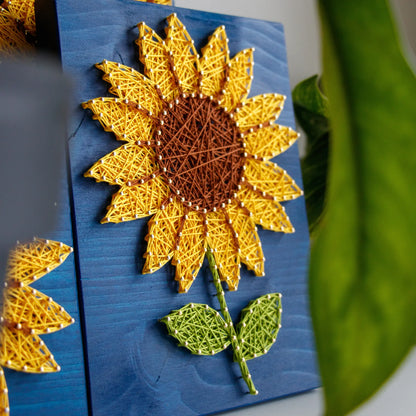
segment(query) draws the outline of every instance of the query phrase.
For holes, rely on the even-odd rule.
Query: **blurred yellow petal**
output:
[[[162,39],[149,27],[143,23],[138,24],[139,32],[139,37],[136,42],[139,47],[140,57],[141,62],[143,63],[146,76],[154,82],[154,84],[158,86],[165,100],[169,101],[175,98],[179,92],[173,71],[173,62],[170,58],[168,51]]]
[[[4,2],[7,8],[11,14],[14,18],[19,20],[23,25],[25,30],[29,32],[32,36],[36,36],[35,11],[35,0],[16,0]]]
[[[234,58],[230,60],[228,70],[228,79],[222,96],[220,100],[220,105],[228,111],[234,110],[240,102],[246,98],[250,90],[253,71],[253,49],[247,49],[238,53]]]
[[[143,178],[147,178],[158,169],[155,160],[155,154],[152,148],[146,147],[141,147],[134,144],[126,144],[113,151],[105,156],[93,165],[83,176],[95,178],[97,182],[104,181],[113,185],[117,184],[122,185],[128,182],[137,181]]]
[[[0,411],[4,413],[0,413],[2,416],[4,415],[8,415],[10,410],[9,406],[8,391],[8,390],[3,369],[0,366]]]
[[[146,261],[142,272],[145,274],[154,272],[161,268],[167,261],[171,259],[174,253],[179,226],[183,216],[184,212],[183,205],[175,200],[168,204],[165,208],[158,211],[148,224],[149,228],[149,232],[146,238],[147,242],[147,250],[145,254]]]
[[[0,52],[3,56],[7,56],[14,55],[17,51],[22,52],[28,51],[32,51],[33,47],[28,43],[24,35],[18,28],[15,20],[12,14],[8,11],[4,9],[0,9]]]
[[[182,23],[176,16],[176,14],[172,14],[167,19],[169,25],[166,31],[166,44],[173,61],[174,71],[178,79],[178,83],[182,92],[190,94],[197,91],[199,68],[199,62],[197,58],[197,53],[192,40],[185,27]]]
[[[286,171],[275,164],[271,162],[264,162],[252,159],[247,159],[244,174],[245,178],[248,182],[247,186],[252,186],[254,190],[264,194],[263,196],[273,197],[277,201],[282,201],[291,200],[303,195],[302,190],[298,187],[293,179],[288,175]]]
[[[40,278],[54,269],[64,262],[68,255],[73,251],[72,248],[62,243],[50,240],[35,239],[30,243],[17,245],[15,249],[11,250],[9,257],[7,275],[9,281],[20,283],[25,286]]]
[[[100,64],[95,65],[104,72],[103,79],[111,84],[109,91],[121,99],[138,104],[144,109],[153,114],[158,114],[162,107],[163,102],[161,100],[153,83],[142,74],[127,66],[117,63],[105,60]]]
[[[21,325],[23,330],[32,331],[36,334],[44,334],[54,332],[64,328],[73,323],[71,316],[58,304],[49,297],[38,291],[29,287],[17,288],[6,290],[5,296],[3,317],[7,322]]]
[[[234,117],[241,131],[245,132],[248,129],[257,127],[261,128],[266,126],[277,119],[283,107],[285,97],[279,94],[264,94],[250,98],[242,102],[242,106],[236,109]]]
[[[254,271],[255,275],[260,276],[264,275],[264,257],[261,244],[254,221],[252,219],[247,211],[240,207],[235,202],[228,207],[227,212],[233,228],[237,234],[240,251],[240,260],[246,265],[248,269]]]
[[[153,3],[165,5],[172,5],[172,0],[136,0],[139,1]]]
[[[226,76],[225,69],[229,61],[229,52],[226,32],[224,26],[220,26],[209,38],[208,44],[202,49],[202,56],[200,59],[200,66],[202,73],[201,88],[201,92],[207,96],[213,96],[215,97],[220,94],[224,88],[226,80]]]
[[[101,221],[102,223],[111,222],[116,223],[133,220],[149,216],[155,214],[159,209],[162,204],[168,197],[170,192],[168,188],[162,181],[160,177],[156,177],[143,184],[131,186],[122,186],[120,190],[112,196],[112,200],[105,218]]]
[[[240,261],[238,251],[239,247],[238,238],[232,225],[228,223],[224,212],[210,212],[206,214],[207,222],[207,229],[208,231],[207,242],[213,252],[216,264],[218,268],[221,280],[226,281],[230,290],[237,290],[240,277]]]
[[[205,253],[205,243],[203,217],[195,211],[189,211],[183,218],[178,228],[179,241],[174,253],[172,264],[176,265],[176,274],[175,278],[179,283],[179,293],[187,292],[192,284],[198,273],[203,261]]]
[[[237,195],[239,200],[248,211],[252,214],[254,222],[261,225],[263,228],[286,233],[292,233],[295,231],[283,207],[277,202],[273,201],[273,199],[266,199],[261,193],[256,191],[243,185]]]
[[[11,329],[6,326],[2,326],[0,334],[2,341],[0,345],[0,364],[5,367],[15,370],[33,373],[55,372],[61,370],[53,356],[38,335],[27,333],[23,330]]]
[[[268,160],[286,151],[298,138],[298,133],[290,128],[274,124],[267,127],[261,128],[245,135],[244,140],[246,146],[245,150],[251,155],[255,155],[266,160]]]
[[[135,143],[138,141],[148,141],[152,135],[153,125],[153,119],[147,115],[146,112],[140,111],[135,107],[127,104],[116,98],[109,97],[105,97],[91,100],[82,104],[84,109],[90,109],[93,113],[93,119],[98,120],[103,127],[105,131],[113,132],[116,136],[116,139]]]

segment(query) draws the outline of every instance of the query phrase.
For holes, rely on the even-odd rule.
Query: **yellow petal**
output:
[[[284,209],[279,203],[274,201],[271,199],[264,198],[260,193],[251,189],[244,185],[243,185],[237,195],[239,200],[252,216],[252,218],[256,224],[260,224],[263,228],[286,233],[292,233],[295,231]]]
[[[176,14],[172,14],[167,19],[169,25],[166,31],[166,41],[167,49],[172,53],[171,57],[175,68],[175,73],[178,79],[181,90],[185,93],[193,93],[197,91],[199,67],[199,62],[197,58],[197,53],[192,40],[185,27],[182,23],[176,16]]]
[[[245,135],[244,140],[246,147],[245,149],[249,154],[258,156],[266,160],[270,159],[285,151],[297,140],[298,136],[297,132],[296,132],[290,128],[273,124],[273,125],[259,129],[257,129],[251,133]]]
[[[139,48],[141,62],[144,64],[144,69],[146,76],[154,82],[159,87],[161,92],[167,101],[174,99],[179,92],[173,72],[173,61],[170,61],[170,57],[168,51],[161,38],[149,27],[143,23],[138,24],[139,32],[139,39],[135,40]]]
[[[55,332],[73,323],[73,319],[60,305],[55,302],[51,298],[36,290],[28,287],[21,287],[7,290],[4,305],[4,311],[3,316],[6,321],[16,325],[21,325],[24,330],[28,331],[32,330],[36,334],[43,334]]]
[[[159,4],[168,5],[172,5],[172,0],[150,0],[152,1],[146,0],[138,0],[138,1],[154,3]]]
[[[242,108],[237,108],[235,113],[234,118],[242,131],[257,127],[261,128],[268,125],[278,117],[283,107],[285,97],[278,94],[265,94],[253,97],[242,102]]]
[[[228,223],[225,214],[222,212],[211,212],[207,214],[207,229],[208,231],[207,242],[213,252],[214,256],[220,275],[221,281],[226,281],[230,290],[237,290],[240,277],[240,261],[238,251],[239,247],[238,240],[232,225]]]
[[[101,222],[103,223],[110,222],[116,223],[133,220],[149,216],[155,213],[169,196],[169,189],[162,181],[159,176],[143,184],[131,186],[124,185],[117,193],[113,195],[111,204],[105,217]]]
[[[202,50],[202,56],[200,59],[200,66],[202,73],[201,88],[201,92],[207,96],[216,96],[221,93],[225,85],[226,79],[226,75],[225,68],[229,61],[229,52],[227,38],[224,26],[220,26],[210,37],[208,43]]]
[[[205,244],[203,218],[196,211],[189,211],[182,219],[178,229],[179,241],[174,253],[172,264],[176,264],[176,274],[175,278],[179,283],[179,293],[187,292],[192,284],[198,273],[203,261],[205,253]]]
[[[138,181],[143,178],[147,178],[159,168],[155,163],[155,155],[152,148],[138,146],[134,144],[126,144],[105,156],[93,165],[89,171],[83,176],[95,178],[97,182],[104,181],[111,184],[117,184],[121,185],[130,182]]]
[[[270,197],[277,201],[284,201],[294,199],[304,194],[302,190],[298,187],[293,179],[288,175],[286,171],[275,164],[271,162],[264,162],[252,159],[247,159],[246,164],[246,168],[244,172],[244,177],[248,182],[247,186],[251,186],[260,193],[266,193],[262,196]]]
[[[143,274],[156,272],[159,269],[173,256],[180,222],[183,216],[183,206],[175,200],[173,202],[168,204],[165,208],[158,211],[148,224],[149,228],[149,232],[146,238],[148,243],[147,250],[145,254],[146,260],[143,270]]]
[[[132,68],[115,62],[108,61],[104,61],[100,64],[95,65],[105,73],[102,78],[111,84],[109,91],[120,98],[141,105],[142,108],[154,114],[158,114],[162,107],[162,102],[153,83],[142,74],[136,71]]]
[[[55,372],[60,370],[60,368],[54,359],[53,356],[38,335],[29,334],[21,330],[11,329],[3,325],[0,335],[2,340],[0,347],[0,364],[5,367],[18,371],[30,372],[31,373]]]
[[[152,136],[153,124],[153,120],[144,112],[140,111],[136,108],[123,102],[116,98],[106,97],[91,100],[87,102],[83,103],[83,108],[89,108],[93,113],[93,119],[98,120],[103,127],[105,131],[113,132],[116,136],[117,140],[121,140],[130,142],[147,141]]]
[[[40,278],[54,269],[64,262],[68,255],[73,251],[72,248],[62,243],[50,240],[34,239],[33,242],[26,244],[19,244],[15,249],[10,252],[8,264],[7,279],[20,283],[25,286]]]
[[[11,1],[7,2],[7,7],[12,16],[17,19],[23,23],[25,29],[32,35],[36,35],[35,14],[34,1],[27,0]]]
[[[1,413],[2,416],[10,414],[9,413],[10,409],[9,407],[8,390],[7,386],[4,372],[2,368],[0,366],[0,410],[5,413]]]
[[[27,42],[25,37],[23,33],[17,28],[16,22],[14,18],[9,11],[4,9],[0,9],[0,53],[3,55],[12,55],[16,53],[16,51],[20,51],[20,52],[32,50],[32,46]]]
[[[253,49],[247,49],[240,52],[229,62],[228,73],[229,80],[226,82],[225,91],[220,100],[220,105],[228,111],[235,109],[238,104],[246,98],[250,90],[253,71]]]
[[[248,212],[234,203],[235,204],[230,205],[227,211],[230,220],[231,220],[233,228],[238,235],[238,239],[240,250],[240,258],[243,263],[246,264],[247,268],[254,271],[256,276],[260,276],[264,275],[264,257],[261,244],[254,221],[253,221]]]

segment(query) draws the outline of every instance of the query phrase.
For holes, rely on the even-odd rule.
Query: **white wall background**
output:
[[[211,12],[229,14],[272,21],[277,21],[283,23],[285,30],[290,78],[292,88],[299,82],[308,77],[317,73],[321,73],[320,52],[320,35],[318,14],[315,0],[175,0],[176,6],[202,10]],[[416,416],[416,395],[414,391],[416,376],[416,349],[410,355],[400,369],[376,397],[356,411],[352,416]],[[225,413],[224,416],[269,416],[273,415],[288,416],[318,416],[322,414],[322,393],[319,389],[309,393]],[[407,44],[407,49],[409,53],[416,51],[416,0],[392,0],[399,18],[402,32]],[[415,63],[414,57],[410,59]]]

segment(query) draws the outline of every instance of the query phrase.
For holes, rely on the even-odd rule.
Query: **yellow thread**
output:
[[[172,54],[172,64],[175,69],[175,72],[177,76],[177,82],[180,89],[185,93],[192,93],[196,91],[198,82],[199,63],[197,58],[197,54],[192,39],[181,22],[175,15],[172,15],[167,18],[168,23],[168,27],[166,30],[166,44],[167,48]]]
[[[232,59],[230,61],[228,80],[226,80],[223,97],[220,102],[221,106],[230,111],[234,110],[236,106],[240,104],[240,102],[247,98],[251,85],[253,70],[253,49],[248,49],[240,52]]]
[[[179,283],[179,293],[187,292],[198,273],[205,255],[205,244],[203,218],[198,212],[190,211],[183,219],[184,222],[182,230],[178,236],[178,243],[173,257],[172,264],[176,265],[176,273],[175,278]]]
[[[172,1],[170,0],[135,0],[137,1],[153,3],[165,5],[172,5]]]
[[[268,160],[284,152],[297,140],[298,134],[290,128],[277,125],[272,125],[248,134],[244,136],[244,141],[246,144],[246,150],[249,154],[256,155],[261,158]]]
[[[257,160],[250,159],[246,161],[246,169],[244,175],[250,185],[259,190],[259,192],[268,194],[262,196],[271,196],[277,201],[284,201],[296,198],[303,194],[302,192],[291,177],[287,173],[287,172],[272,162],[261,162]]]
[[[202,73],[201,88],[201,92],[207,96],[216,96],[217,94],[221,94],[223,86],[226,80],[226,74],[224,70],[229,60],[229,53],[225,29],[223,26],[216,29],[216,31],[209,38],[208,44],[202,49],[202,56],[200,59],[200,66]]]
[[[113,195],[111,204],[108,208],[107,214],[101,223],[111,222],[116,223],[138,219],[152,215],[156,213],[164,200],[166,200],[169,194],[169,190],[159,177],[153,179],[142,185],[130,186],[123,186],[120,191]]]
[[[34,4],[34,0],[12,0],[7,2],[7,7],[11,14],[15,19],[20,21],[23,25],[25,30],[31,34],[32,36],[36,35],[35,12]]]
[[[261,125],[265,126],[266,122],[274,121],[279,115],[284,103],[284,96],[277,94],[266,94],[250,98],[242,102],[242,106],[234,116],[239,125],[240,129],[243,131],[252,127],[256,127]]]
[[[147,177],[157,170],[157,166],[154,161],[154,151],[150,148],[142,147],[132,144],[127,144],[115,150],[111,153],[105,156],[92,166],[85,176],[95,178],[97,182],[104,181],[114,185],[117,184],[121,185]]]
[[[143,23],[138,25],[139,31],[139,39],[135,42],[139,45],[140,59],[145,67],[145,75],[159,87],[163,96],[169,101],[176,97],[179,91],[176,88],[176,84],[174,75],[172,71],[173,69],[170,63],[169,56],[170,58],[169,52],[161,38],[150,28]]]
[[[146,238],[147,242],[148,242],[147,251],[145,255],[146,261],[145,265],[143,269],[143,273],[152,273],[162,267],[166,262],[172,258],[174,253],[177,233],[181,219],[183,216],[183,205],[175,201],[169,204],[168,204],[166,208],[158,211],[148,224],[149,228],[149,232]]]
[[[240,259],[238,253],[239,249],[238,238],[235,238],[233,225],[228,223],[226,217],[223,212],[213,212],[207,214],[208,225],[207,223],[208,232],[207,243],[213,250],[214,256],[220,275],[222,281],[226,281],[230,290],[236,290],[238,286],[238,282],[240,277],[239,268]]]
[[[253,220],[245,210],[241,208],[235,202],[227,209],[229,217],[232,222],[232,226],[236,233],[238,233],[238,240],[239,244],[241,261],[246,265],[249,270],[253,270],[256,276],[262,276],[264,273],[264,257],[259,237]]]
[[[106,216],[102,222],[122,222],[157,214],[150,220],[144,273],[151,273],[159,269],[172,257],[180,292],[188,291],[200,268],[208,245],[213,249],[221,278],[234,290],[238,287],[240,260],[258,276],[264,274],[264,259],[255,224],[261,224],[264,228],[287,233],[295,231],[279,202],[299,197],[302,192],[285,172],[276,165],[262,161],[286,150],[298,136],[291,129],[273,124],[283,107],[284,95],[268,94],[247,99],[252,77],[253,49],[243,50],[230,60],[225,27],[218,28],[209,39],[199,60],[190,35],[175,14],[167,18],[166,40],[161,39],[151,28],[142,23],[138,25],[140,37],[137,41],[141,60],[145,66],[146,77],[128,67],[113,62],[105,61],[96,66],[104,72],[104,79],[111,84],[109,91],[117,97],[97,98],[84,104],[105,129],[114,133],[117,139],[129,142],[100,160],[84,175],[120,186],[120,190],[113,197]],[[238,141],[229,151],[241,166],[234,189],[214,207],[204,206],[176,181],[176,175],[182,168],[196,173],[203,164],[212,163],[216,157],[228,157],[227,152],[216,155],[216,149],[227,149],[226,143],[217,143],[213,148],[189,145],[187,153],[172,154],[178,146],[170,146],[170,141],[187,139],[191,127],[203,138],[206,121],[201,118],[201,109],[206,108],[208,121],[217,105],[222,107],[232,126],[236,128]],[[210,198],[224,189],[211,189],[210,182],[225,187],[227,182],[221,171],[215,170],[216,180],[210,181],[200,175],[194,179]],[[173,132],[164,125],[173,113],[181,122],[172,124]],[[193,103],[195,111],[189,114],[181,107]],[[162,146],[169,146],[170,152],[164,152]],[[163,142],[157,138],[165,134]]]
[[[118,99],[110,98],[106,98],[103,100],[96,99],[83,103],[83,107],[89,109],[94,113],[93,118],[99,121],[104,128],[105,131],[111,131],[115,134],[117,139],[131,142],[135,142],[142,137],[146,137],[150,135],[153,129],[153,124],[151,119],[143,113],[136,111],[123,102]]]
[[[32,47],[27,41],[23,32],[19,29],[13,14],[6,10],[0,8],[0,54],[7,55],[12,55],[18,51],[23,52],[31,51]]]
[[[58,304],[46,295],[34,289],[29,285],[62,264],[73,249],[59,242],[47,240],[35,239],[31,244],[20,244],[10,253],[4,291],[0,327],[0,365],[19,371],[34,373],[53,372],[61,370],[59,366],[39,335],[55,332],[73,323],[71,316]],[[8,405],[7,388],[3,370],[0,367],[0,404],[4,412]]]
[[[263,228],[286,233],[291,233],[295,231],[288,217],[283,208],[279,203],[269,199],[265,199],[262,195],[250,189],[243,185],[238,194],[239,201],[243,201],[244,207],[248,209],[252,213],[254,222],[261,225]]]

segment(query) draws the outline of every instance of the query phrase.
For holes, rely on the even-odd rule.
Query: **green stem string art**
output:
[[[231,344],[234,354],[234,359],[239,365],[242,376],[248,387],[249,393],[254,395],[258,394],[247,365],[247,361],[260,356],[266,354],[276,340],[277,335],[281,326],[281,293],[276,293],[264,295],[250,302],[241,312],[240,322],[235,326],[229,313],[218,271],[212,251],[209,247],[206,253],[222,315],[217,311],[206,304],[200,304],[190,303],[178,310],[173,311],[160,320],[166,325],[169,334],[178,340],[179,346],[187,348],[191,353],[199,355],[214,355],[224,350]]]

